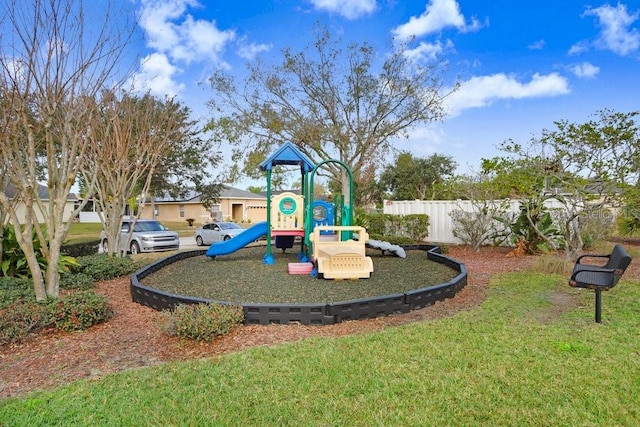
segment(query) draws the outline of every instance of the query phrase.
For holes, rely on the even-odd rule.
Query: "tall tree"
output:
[[[572,123],[565,120],[555,122],[556,129],[543,130],[540,137],[531,139],[526,146],[507,140],[501,147],[508,157],[483,160],[484,172],[494,173],[495,181],[510,186],[522,200],[539,200],[554,199],[563,204],[564,212],[560,219],[565,240],[567,257],[572,257],[583,248],[582,226],[590,219],[598,217],[604,207],[619,207],[624,200],[634,199],[640,173],[637,153],[640,148],[640,130],[633,119],[639,112],[619,113],[608,110],[599,110],[594,118],[584,123]]]
[[[137,96],[127,93],[118,94],[106,89],[98,100],[99,106],[86,138],[93,162],[82,169],[83,176],[89,179],[97,173],[96,200],[101,212],[108,245],[107,252],[114,255],[120,246],[120,232],[122,215],[129,200],[137,197],[139,206],[144,206],[147,195],[152,194],[154,181],[162,190],[180,192],[190,189],[202,189],[207,172],[203,171],[209,164],[205,160],[213,161],[202,139],[198,136],[193,123],[189,118],[190,110],[173,99],[160,100],[150,95]],[[181,181],[173,174],[184,173]],[[210,197],[217,197],[217,193],[210,192]],[[190,188],[189,183],[196,185]]]
[[[380,178],[380,185],[396,200],[416,200],[435,199],[437,192],[437,185],[442,183],[446,179],[452,177],[457,164],[451,157],[436,154],[426,157],[414,157],[410,152],[401,152],[395,159],[395,163],[387,168]]]
[[[6,165],[9,180],[16,190],[16,197],[23,205],[25,214],[23,226],[6,193],[0,194],[0,202],[18,233],[18,243],[25,254],[33,279],[36,298],[40,300],[58,296],[59,288],[58,262],[60,258],[60,249],[71,224],[64,219],[65,205],[81,166],[87,159],[86,131],[95,111],[94,95],[106,85],[117,85],[122,57],[135,27],[125,22],[129,12],[118,10],[108,2],[92,5],[92,15],[88,16],[82,0],[7,0],[0,6],[3,18],[0,22],[0,44],[2,51],[0,58],[0,91],[9,110],[2,115],[4,134],[0,150],[0,161]],[[38,264],[32,238],[33,232],[37,235],[41,251],[49,266],[44,272]],[[38,188],[42,178],[48,190],[48,200],[43,200]],[[92,186],[94,180],[88,179],[88,189]],[[77,214],[82,207],[81,203],[73,214]]]
[[[418,68],[409,58],[403,47],[396,48],[378,65],[375,49],[367,43],[348,45],[345,50],[340,39],[333,39],[326,28],[320,28],[314,45],[299,53],[284,48],[282,64],[270,65],[259,60],[248,65],[249,75],[241,86],[237,85],[233,77],[221,71],[214,74],[210,80],[215,95],[210,102],[213,114],[209,127],[219,133],[218,139],[228,141],[233,148],[232,160],[241,166],[231,170],[231,180],[242,172],[255,178],[260,173],[258,164],[278,145],[290,140],[311,159],[317,162],[328,159],[338,159],[350,167],[357,183],[363,180],[362,173],[368,167],[380,167],[390,147],[392,138],[404,136],[416,125],[440,120],[444,114],[442,106],[444,62]],[[340,181],[345,189],[344,170],[336,164],[329,164],[325,173],[328,179]]]

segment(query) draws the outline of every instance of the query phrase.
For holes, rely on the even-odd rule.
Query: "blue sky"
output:
[[[280,62],[282,48],[303,49],[314,40],[313,26],[319,22],[348,42],[369,42],[381,56],[390,49],[393,40],[411,40],[408,53],[417,61],[447,61],[449,68],[446,84],[452,84],[458,79],[462,87],[447,100],[448,117],[444,121],[412,129],[409,140],[394,141],[397,147],[423,157],[435,153],[452,156],[458,163],[460,174],[477,170],[481,158],[500,155],[495,146],[508,138],[524,143],[544,129],[554,129],[553,121],[564,120],[579,123],[589,120],[596,111],[605,108],[620,112],[640,111],[640,0],[614,2],[569,0],[490,0],[264,0],[239,2],[235,0],[135,0],[142,37],[137,48],[143,62],[134,80],[138,86],[158,95],[174,95],[201,117],[207,116],[206,101],[213,95],[204,82],[213,69],[222,68],[239,76],[243,75],[246,62],[259,56],[265,60]]]

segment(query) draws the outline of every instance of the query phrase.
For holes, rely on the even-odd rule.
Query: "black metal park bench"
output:
[[[569,285],[573,287],[591,289],[595,291],[595,321],[601,324],[601,294],[603,290],[608,290],[612,288],[616,285],[631,262],[632,259],[621,245],[616,244],[610,254],[586,254],[582,255],[576,260],[572,274],[569,280]],[[595,265],[588,262],[600,261],[600,265]],[[606,259],[606,263],[602,266],[602,261]]]

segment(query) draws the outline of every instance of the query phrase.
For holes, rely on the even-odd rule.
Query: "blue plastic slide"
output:
[[[257,223],[229,240],[213,243],[206,252],[206,257],[214,257],[218,255],[227,255],[236,251],[242,248],[267,234],[267,221]]]

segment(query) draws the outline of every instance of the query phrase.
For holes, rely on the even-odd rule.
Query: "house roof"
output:
[[[228,186],[224,186],[219,196],[219,199],[257,199],[261,200],[265,199],[265,196],[236,188]],[[178,202],[201,203],[201,194],[191,191],[181,198],[176,198],[169,196],[159,196],[154,199],[156,203],[173,203]]]
[[[48,187],[40,184],[39,183],[37,189],[38,193],[38,197],[42,200],[49,200],[49,192]],[[14,198],[17,192],[16,187],[12,184],[8,184],[3,191],[6,196],[10,199]],[[74,201],[78,200],[77,194],[73,193],[69,193],[67,197],[67,201]]]

